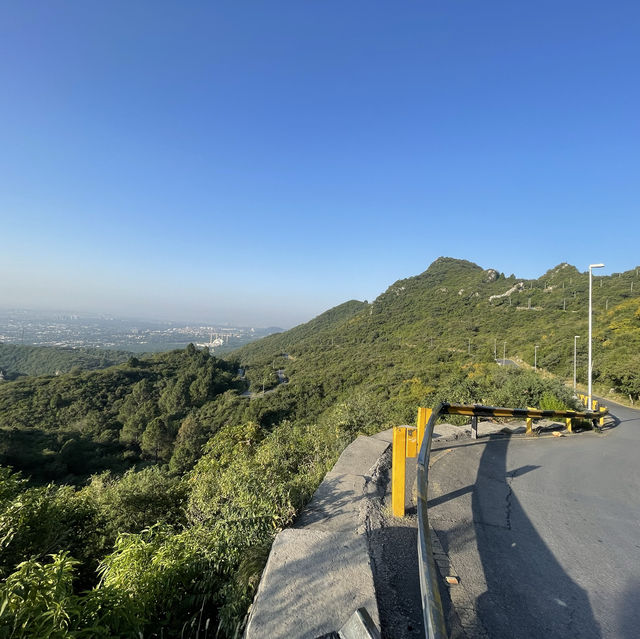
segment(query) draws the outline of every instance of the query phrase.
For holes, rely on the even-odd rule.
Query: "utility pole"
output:
[[[577,340],[580,336],[575,335],[577,336],[574,336],[574,366],[573,385],[574,395],[576,391],[576,383],[577,379],[576,375],[577,367]]]
[[[494,338],[494,360],[498,361],[497,360],[497,338]]]
[[[471,338],[469,338],[468,343],[468,353],[470,356],[471,352]]]
[[[589,265],[589,328],[588,351],[588,410],[592,410],[592,268],[603,268],[605,264],[599,263]]]

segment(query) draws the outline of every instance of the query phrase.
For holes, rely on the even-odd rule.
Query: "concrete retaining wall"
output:
[[[379,628],[379,618],[366,533],[366,522],[368,495],[376,492],[373,480],[374,470],[381,456],[390,447],[392,435],[390,430],[371,437],[359,437],[345,449],[332,470],[328,473],[294,526],[279,533],[275,540],[252,607],[245,635],[246,639],[313,639],[338,630],[359,607],[365,607]]]

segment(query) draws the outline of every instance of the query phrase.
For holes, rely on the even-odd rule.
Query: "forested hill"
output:
[[[269,377],[269,367],[283,366],[289,380],[306,379],[311,383],[362,385],[367,389],[397,397],[405,394],[407,385],[420,385],[435,390],[443,385],[437,382],[450,369],[437,364],[457,362],[464,369],[493,361],[495,353],[534,364],[534,347],[538,346],[538,365],[564,378],[572,377],[574,335],[583,336],[578,341],[578,378],[586,380],[588,275],[565,263],[556,266],[537,279],[527,279],[483,269],[472,262],[443,257],[438,259],[422,274],[396,282],[370,304],[353,301],[335,308],[304,325],[246,346],[235,353],[247,369],[261,370],[254,377]],[[597,382],[636,398],[640,392],[640,286],[639,268],[602,277],[594,271],[594,377]],[[289,357],[286,363],[278,358],[283,352]]]
[[[558,379],[527,367],[499,367],[494,361],[494,349],[533,364],[534,345],[538,345],[538,365],[567,378],[572,371],[573,335],[581,335],[579,377],[585,379],[588,276],[563,263],[534,280],[519,279],[457,259],[439,258],[421,275],[396,282],[372,303],[349,301],[288,332],[263,338],[220,360],[194,348],[138,358],[101,370],[22,378],[0,383],[0,636],[35,637],[236,637],[242,635],[243,623],[275,533],[291,524],[346,445],[357,436],[415,420],[416,408],[445,401],[548,408],[576,407],[571,390]],[[640,282],[636,270],[594,280],[595,373],[598,381],[637,397],[640,390]]]
[[[126,352],[84,348],[69,348],[45,346],[32,346],[0,343],[0,368],[6,379],[14,379],[22,375],[51,375],[68,372],[72,370],[96,370],[124,362],[133,354]]]
[[[53,480],[75,482],[91,474],[105,470],[123,471],[146,460],[172,463],[180,469],[186,456],[194,461],[198,454],[189,450],[194,444],[187,425],[179,435],[181,426],[188,416],[227,391],[235,392],[243,388],[243,383],[237,379],[235,365],[210,356],[208,350],[198,351],[192,345],[186,349],[141,358],[131,357],[123,364],[96,371],[81,371],[53,376],[30,376],[0,383],[0,463],[14,467],[37,481]],[[194,436],[200,446],[213,431],[204,431]]]

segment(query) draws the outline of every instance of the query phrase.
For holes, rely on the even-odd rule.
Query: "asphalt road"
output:
[[[505,366],[518,367],[518,365],[515,361],[508,359],[498,359],[495,361],[499,364],[497,365]]]
[[[490,638],[638,638],[640,629],[640,412],[610,404],[615,422],[601,434],[585,432],[570,436],[530,438],[496,436],[487,440],[467,441],[440,453],[430,472],[429,513],[431,523],[451,561],[451,570],[458,574],[465,597],[474,604],[477,616]]]

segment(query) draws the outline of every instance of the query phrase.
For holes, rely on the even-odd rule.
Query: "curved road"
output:
[[[489,638],[635,638],[640,636],[640,411],[608,403],[614,420],[602,433],[586,432],[567,437],[515,438],[498,437],[459,444],[439,455],[430,472],[429,517],[461,583],[453,597],[471,602]]]

